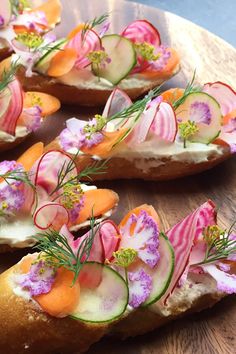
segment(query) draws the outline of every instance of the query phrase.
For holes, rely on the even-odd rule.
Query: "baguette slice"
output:
[[[159,305],[155,304],[150,307],[139,309],[110,324],[95,324],[85,323],[68,318],[61,319],[55,318],[41,312],[36,305],[13,293],[11,282],[11,278],[17,268],[17,265],[0,275],[0,352],[8,354],[19,353],[51,353],[84,353],[94,343],[98,341],[106,334],[118,336],[122,338],[139,335],[160,327],[169,322],[186,314],[197,312],[212,306],[227,294],[217,292],[215,284],[210,287],[206,284],[201,286],[202,291],[195,292],[195,287],[188,289],[188,298],[182,298],[175,295],[176,290],[170,297],[168,301],[168,311],[164,314],[157,310]],[[185,301],[192,298],[192,301]],[[175,297],[175,301],[170,300]]]

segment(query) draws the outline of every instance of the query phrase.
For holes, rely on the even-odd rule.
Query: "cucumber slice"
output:
[[[0,13],[3,20],[3,25],[1,26],[0,24],[0,28],[3,27],[7,26],[11,18],[12,14],[12,8],[11,1],[9,0],[1,0],[0,5]]]
[[[94,64],[92,64],[92,68],[94,73],[98,76],[106,79],[110,81],[114,85],[118,84],[121,80],[127,76],[136,64],[136,53],[133,45],[131,41],[119,35],[114,34],[112,35],[107,35],[102,38],[102,46],[110,59],[111,59],[111,62],[106,64],[104,68],[102,67],[98,67]]]
[[[55,41],[51,47],[50,45],[50,49],[45,52],[44,53],[35,65],[35,69],[39,72],[43,74],[47,73],[47,71],[49,68],[50,62],[55,55],[57,54],[58,50],[59,50],[63,49],[67,41],[67,39],[63,38]]]
[[[173,247],[168,239],[164,234],[159,234],[159,247],[158,249],[160,254],[160,258],[159,262],[156,267],[152,269],[146,265],[143,267],[146,273],[147,273],[152,277],[153,281],[153,287],[151,293],[149,297],[141,306],[146,306],[150,305],[154,303],[162,297],[166,291],[171,281],[174,270],[174,265],[175,259]]]
[[[105,322],[109,322],[119,317],[123,314],[127,307],[129,294],[127,285],[123,278],[115,271],[111,268],[102,264],[95,262],[87,262],[83,267],[81,271],[83,274],[80,273],[80,277],[87,278],[96,274],[96,278],[100,273],[99,284],[94,285],[89,288],[85,282],[84,287],[82,281],[80,282],[81,286],[80,298],[79,303],[75,311],[69,316],[75,319],[87,322],[92,322],[96,323]],[[94,278],[90,284],[94,283]]]
[[[190,120],[196,122],[199,129],[199,131],[189,139],[192,142],[202,143],[207,144],[211,143],[219,134],[221,130],[222,115],[220,106],[218,102],[211,96],[204,92],[195,92],[189,94],[186,98],[183,104],[182,104],[177,108],[176,113],[177,119],[179,119],[183,122]]]

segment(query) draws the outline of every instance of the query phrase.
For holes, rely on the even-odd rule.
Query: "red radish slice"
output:
[[[208,201],[202,205],[192,213],[183,220],[170,229],[167,233],[168,238],[171,243],[175,253],[175,264],[174,273],[170,284],[166,293],[165,299],[170,295],[176,286],[180,278],[188,265],[189,261],[190,254],[194,243],[201,234],[204,228],[210,225],[216,224],[216,217],[215,206],[212,201]]]
[[[61,205],[57,203],[50,202],[46,202],[46,203],[41,204],[36,211],[34,215],[34,222],[36,226],[42,230],[47,230],[48,228],[52,228],[55,230],[60,230],[63,225],[68,223],[69,221],[69,215],[67,210]]]
[[[94,289],[98,287],[102,280],[102,268],[100,267],[93,267],[93,271],[91,273],[91,268],[85,264],[79,274],[79,275],[78,279],[81,286],[88,289]]]
[[[11,98],[11,92],[9,88],[7,86],[0,94],[0,117],[3,117],[7,111],[10,104]]]
[[[216,82],[212,83],[209,83],[205,84],[203,88],[203,92],[207,93],[215,99],[220,105],[223,116],[227,115],[235,109],[236,109],[236,92],[228,85],[224,83],[220,82]]]
[[[158,110],[155,116],[151,127],[154,134],[163,139],[167,141],[174,142],[178,129],[177,121],[175,113],[172,106],[169,103],[165,102],[161,102]]]
[[[128,95],[125,92],[118,88],[115,88],[112,92],[107,101],[104,109],[102,115],[103,117],[108,118],[112,116],[117,113],[118,113],[132,105],[132,102]],[[122,119],[118,118],[113,120],[106,126],[104,130],[111,131],[111,127],[112,127],[114,131],[118,129],[122,128],[127,121],[129,119]]]
[[[82,31],[82,30],[79,32],[71,39],[70,40],[66,46],[66,48],[72,48],[76,50],[77,54],[77,59],[75,63],[75,66],[78,70],[87,66],[91,63],[87,56],[93,51],[97,51],[102,49],[101,45],[101,41],[100,38],[96,32],[90,29],[88,29],[85,33],[83,38]]]
[[[69,180],[72,176],[77,176],[78,172],[74,162],[73,161],[70,156],[63,152],[58,150],[54,150],[47,152],[41,156],[39,160],[34,164],[30,172],[34,179],[34,183],[36,186],[40,186],[44,188],[49,195],[53,191],[58,183],[58,174],[63,170],[65,173],[65,168],[71,163],[71,168],[69,173],[66,176],[63,181],[65,182]]]
[[[2,104],[3,106],[7,103],[8,103],[8,107],[4,114],[0,116],[0,129],[11,135],[15,135],[15,131],[17,123],[17,121],[22,111],[23,107],[23,94],[19,81],[15,78],[8,86],[8,90],[3,90],[5,91],[1,92],[0,100],[6,100],[7,102]],[[11,98],[9,103],[9,101],[9,92],[10,90]]]
[[[12,14],[12,10],[11,1],[9,0],[1,0],[0,5],[0,13],[1,21],[0,28],[5,27],[9,22],[11,18]]]

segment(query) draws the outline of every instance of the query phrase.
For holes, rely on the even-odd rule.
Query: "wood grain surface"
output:
[[[120,31],[123,27],[134,19],[141,18],[146,18],[156,25],[160,31],[163,43],[171,45],[180,52],[182,60],[182,71],[174,78],[165,85],[163,89],[176,86],[184,86],[191,78],[195,68],[197,72],[197,81],[201,83],[220,80],[230,84],[236,88],[236,52],[233,47],[214,35],[199,27],[175,15],[138,4],[114,0],[105,0],[101,1],[93,0],[86,1],[80,0],[61,0],[64,6],[63,15],[63,22],[56,29],[57,35],[64,35],[81,20],[88,20],[105,12],[111,12],[111,31]],[[210,171],[188,178],[167,182],[117,181],[97,184],[114,189],[120,196],[120,204],[114,216],[114,221],[119,221],[128,210],[144,202],[151,204],[158,210],[165,230],[178,221],[209,198],[215,202],[219,211],[219,224],[224,227],[229,227],[236,215],[236,158],[234,157]],[[236,315],[235,296],[230,296],[210,310],[201,313],[173,323],[164,328],[144,336],[123,342],[110,338],[104,339],[89,350],[88,354],[116,354],[120,353],[137,354],[209,354],[232,354],[236,352],[235,330],[236,326]],[[16,158],[23,151],[34,142],[41,140],[48,143],[60,132],[64,125],[65,119],[75,116],[80,117],[91,117],[98,110],[71,106],[62,108],[61,112],[52,117],[48,118],[43,127],[20,146],[8,153],[0,154],[0,160]],[[26,251],[22,251],[0,256],[0,272],[15,263]]]

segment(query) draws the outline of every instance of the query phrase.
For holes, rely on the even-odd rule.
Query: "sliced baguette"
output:
[[[205,290],[194,295],[191,286],[188,290],[189,298],[193,297],[193,301],[186,304],[184,298],[174,302],[174,305],[169,306],[169,314],[165,316],[152,311],[149,307],[135,311],[117,321],[110,324],[93,324],[85,323],[68,318],[58,319],[41,312],[36,304],[14,294],[11,281],[13,275],[17,267],[17,265],[3,273],[0,277],[0,352],[7,354],[19,353],[51,353],[81,353],[85,351],[94,343],[98,341],[105,335],[109,333],[124,338],[145,333],[161,326],[185,314],[199,311],[212,306],[227,294],[217,292],[216,288],[206,286]],[[174,292],[170,297],[174,296]]]
[[[169,180],[195,174],[210,169],[232,156],[229,146],[224,146],[222,149],[222,154],[211,153],[208,157],[206,154],[206,160],[202,162],[189,162],[185,160],[181,161],[175,161],[174,156],[171,158],[142,158],[138,157],[132,160],[114,156],[108,159],[106,163],[106,174],[99,174],[92,176],[93,180],[133,179],[134,178],[148,180]],[[82,168],[94,163],[95,161],[91,155],[79,155],[77,158],[77,164]],[[57,138],[45,147],[46,151],[60,148],[59,139]]]
[[[30,77],[25,77],[25,70],[22,66],[18,71],[17,75],[24,89],[28,91],[39,91],[47,93],[52,95],[58,98],[62,103],[69,104],[73,104],[85,106],[100,106],[105,105],[107,100],[114,88],[112,85],[110,89],[104,89],[101,85],[101,89],[90,89],[80,88],[75,86],[71,86],[60,83],[57,79],[37,73]],[[124,90],[129,96],[133,100],[137,99],[140,96],[147,92],[151,89],[160,85],[167,80],[169,80],[173,75],[177,74],[180,69],[180,64],[178,64],[173,71],[166,73],[160,74],[159,72],[156,77],[154,75],[151,79],[147,79],[144,85],[135,86]]]

